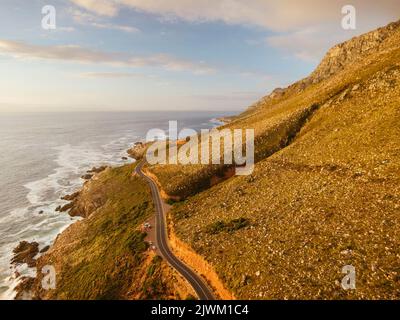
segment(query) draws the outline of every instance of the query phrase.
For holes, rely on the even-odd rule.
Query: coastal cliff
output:
[[[212,279],[226,292],[223,296],[241,299],[400,299],[400,260],[400,143],[400,21],[333,47],[314,72],[308,77],[284,89],[278,88],[220,128],[255,129],[255,169],[251,175],[238,177],[232,174],[232,166],[216,165],[146,165],[145,170],[157,180],[166,200],[172,204],[168,223],[173,226],[172,240],[176,251],[202,273],[212,269]],[[141,299],[164,298],[185,299],[194,295],[187,283],[148,247],[141,226],[155,212],[147,183],[133,174],[134,164],[117,168],[108,168],[88,181],[67,208],[71,214],[85,217],[58,236],[54,244],[37,262],[38,269],[46,265],[54,265],[57,275],[56,290],[42,290],[41,285],[42,275],[27,280],[20,290],[37,299]],[[355,268],[357,276],[357,290],[342,290],[343,267],[349,265]],[[30,263],[37,246],[24,244],[20,247],[26,254],[21,261]],[[133,158],[141,159],[146,148],[139,143],[129,152]]]
[[[85,218],[73,224],[58,236],[51,248],[35,262],[37,270],[42,270],[44,266],[54,266],[56,273],[56,289],[46,290],[42,288],[43,273],[37,272],[37,278],[25,278],[17,289],[17,298],[48,299],[184,299],[195,295],[190,286],[151,249],[146,239],[146,235],[142,228],[142,224],[155,213],[147,184],[139,178],[133,175],[135,165],[127,165],[119,168],[108,168],[86,183],[80,193],[69,198],[73,201],[70,211]]]

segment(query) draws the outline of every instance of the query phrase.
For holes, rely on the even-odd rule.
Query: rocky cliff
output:
[[[386,26],[334,46],[326,54],[316,69],[311,75],[297,82],[286,88],[277,88],[269,94],[253,104],[244,114],[253,112],[259,107],[265,107],[269,102],[273,102],[293,93],[295,94],[304,90],[309,86],[325,80],[341,71],[351,64],[361,60],[374,52],[381,50],[385,46],[385,41],[399,31],[400,27],[400,21],[396,21]]]

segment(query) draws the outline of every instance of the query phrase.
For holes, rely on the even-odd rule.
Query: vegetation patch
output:
[[[147,274],[146,279],[142,287],[141,299],[145,300],[154,299],[166,299],[165,294],[167,287],[165,281],[163,281],[162,272],[162,258],[159,256],[155,256],[152,260],[147,270]]]
[[[230,233],[238,230],[248,226],[250,225],[250,223],[249,219],[241,217],[241,218],[231,220],[227,222],[223,221],[218,221],[207,226],[206,228],[206,232],[210,234],[217,234],[222,232],[226,232]]]

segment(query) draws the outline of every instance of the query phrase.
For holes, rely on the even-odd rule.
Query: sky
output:
[[[308,75],[318,64],[328,49],[336,44],[399,19],[400,1],[392,0],[226,0],[0,0],[0,112],[68,111],[203,110],[243,110],[276,87],[284,87]],[[342,29],[342,6],[352,4],[356,10],[356,30]],[[56,29],[45,30],[42,26],[42,7],[52,5],[56,11]]]

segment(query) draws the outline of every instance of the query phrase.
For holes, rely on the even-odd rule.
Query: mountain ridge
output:
[[[358,36],[356,36],[344,42],[338,44],[330,48],[316,68],[311,74],[303,79],[292,84],[285,88],[276,88],[269,94],[265,96],[250,106],[243,114],[247,114],[248,112],[252,112],[259,107],[272,100],[278,99],[291,92],[300,92],[307,88],[309,85],[318,83],[323,80],[324,80],[342,70],[348,64],[366,55],[378,47],[397,30],[400,28],[400,20],[388,24],[388,25]],[[240,115],[228,117],[225,119],[229,121],[240,117]]]

